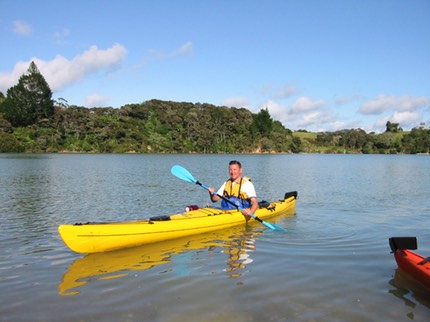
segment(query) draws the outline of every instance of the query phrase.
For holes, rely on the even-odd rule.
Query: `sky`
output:
[[[151,99],[212,104],[217,106],[244,107],[255,113],[267,108],[273,119],[281,122],[288,129],[314,132],[361,128],[367,132],[384,133],[387,121],[397,123],[405,131],[423,124],[430,129],[430,0],[424,0],[228,0],[134,0],[84,0],[65,1],[43,0],[0,0],[0,90],[5,96],[10,87],[14,86],[33,60],[51,88],[54,100],[65,99],[69,105],[119,108],[127,104],[139,104]]]

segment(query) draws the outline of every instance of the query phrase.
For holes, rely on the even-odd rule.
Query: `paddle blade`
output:
[[[263,224],[267,227],[273,230],[281,231],[283,232],[287,232],[287,230],[277,225],[263,221]]]
[[[179,165],[174,165],[171,169],[171,173],[178,178],[192,183],[196,183],[197,181],[188,170],[183,167]]]
[[[279,226],[274,224],[270,224],[274,227],[275,230],[285,232],[285,233],[288,232],[285,228]]]

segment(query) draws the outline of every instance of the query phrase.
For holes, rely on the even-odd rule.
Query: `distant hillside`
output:
[[[40,119],[36,123],[26,126],[13,127],[7,120],[0,116],[0,152],[26,152],[30,153],[53,152],[118,153],[428,153],[430,149],[430,130],[415,129],[410,132],[403,132],[394,127],[394,132],[390,131],[380,134],[368,134],[360,129],[343,130],[334,132],[312,133],[305,131],[293,132],[271,117],[267,109],[263,109],[258,113],[253,113],[244,108],[231,108],[198,103],[163,101],[154,99],[140,104],[129,104],[118,109],[110,108],[89,108],[56,104],[52,117]]]
[[[42,119],[30,126],[13,127],[4,119],[0,119],[3,126],[3,133],[0,137],[1,142],[0,149],[4,152],[14,151],[27,152],[71,152],[122,153],[126,152],[145,153],[232,153],[271,152],[296,152],[292,133],[279,122],[273,121],[267,109],[255,114],[244,108],[235,108],[219,107],[208,104],[151,100],[140,104],[126,105],[119,109],[109,108],[87,108],[75,106],[60,107],[56,106],[52,117]]]

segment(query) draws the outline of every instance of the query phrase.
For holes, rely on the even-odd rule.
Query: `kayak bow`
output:
[[[417,249],[417,237],[390,237],[389,240],[390,247],[394,255],[396,261],[400,269],[420,282],[428,288],[430,288],[430,257],[425,258],[425,257],[412,251]]]

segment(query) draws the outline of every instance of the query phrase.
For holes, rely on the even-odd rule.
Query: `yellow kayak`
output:
[[[81,223],[65,225],[60,225],[58,229],[60,235],[65,244],[73,251],[81,253],[95,253],[108,251],[168,240],[222,229],[246,223],[246,217],[238,210],[223,210],[216,208],[207,207],[168,216],[158,216],[143,220],[124,222],[90,223]],[[297,192],[287,192],[283,199],[275,202],[262,202],[255,213],[258,218],[265,219],[280,214],[294,214]]]

